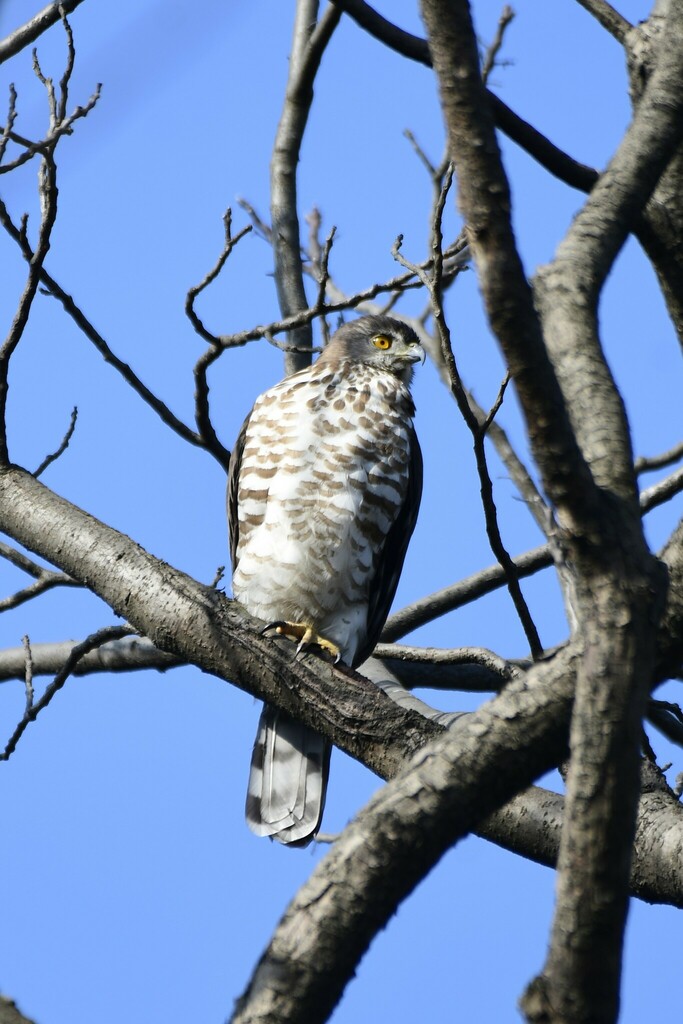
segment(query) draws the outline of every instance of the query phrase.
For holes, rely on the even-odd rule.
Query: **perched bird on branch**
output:
[[[414,332],[406,324],[386,316],[367,316],[341,326],[314,365],[293,374],[260,396],[246,419],[232,453],[229,476],[228,508],[234,596],[248,611],[297,643],[297,650],[316,647],[354,668],[371,655],[390,609],[418,511],[422,485],[422,458],[413,425],[414,406],[409,390],[414,364],[426,356]],[[251,762],[246,809],[247,824],[257,835],[268,835],[285,844],[307,845],[321,825],[331,745],[320,735],[273,706],[264,705]]]

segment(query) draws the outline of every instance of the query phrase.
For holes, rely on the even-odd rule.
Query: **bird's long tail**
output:
[[[283,844],[301,846],[307,845],[319,830],[325,801],[331,746],[324,737],[272,706],[265,704],[260,718],[251,761],[246,806],[246,820],[251,831],[260,836],[270,836]]]

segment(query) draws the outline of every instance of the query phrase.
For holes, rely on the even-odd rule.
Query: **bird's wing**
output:
[[[229,544],[233,573],[237,566],[237,550],[239,535],[238,495],[240,469],[251,412],[244,421],[232,451],[229,463],[227,497],[227,506],[229,537]]]
[[[370,584],[367,620],[367,628],[364,641],[359,647],[354,660],[354,666],[361,664],[371,653],[379,639],[396,592],[409,541],[416,523],[422,491],[423,465],[421,450],[413,427],[411,427],[410,442],[410,459],[408,467],[408,485],[404,501],[394,522],[388,531],[381,550],[376,572]]]

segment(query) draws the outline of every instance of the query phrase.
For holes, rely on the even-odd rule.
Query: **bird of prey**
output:
[[[229,472],[228,511],[234,596],[249,612],[298,643],[298,650],[317,646],[353,668],[362,663],[373,651],[390,609],[418,511],[422,486],[422,459],[413,424],[414,406],[409,389],[415,363],[426,356],[413,329],[396,319],[379,315],[363,317],[340,327],[315,364],[289,376],[260,396],[244,423],[232,453]],[[331,745],[321,735],[270,705],[264,705],[252,756],[246,807],[247,824],[255,834],[270,836],[285,844],[306,845],[319,829],[326,789]]]

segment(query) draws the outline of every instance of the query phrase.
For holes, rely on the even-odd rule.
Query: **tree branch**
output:
[[[112,366],[141,398],[156,412],[160,419],[184,440],[198,447],[204,446],[201,437],[180,420],[136,375],[129,365],[116,356],[103,337],[88,319],[74,300],[42,266],[39,273],[39,280],[49,293],[59,301],[67,313],[108,364]],[[34,258],[34,254],[26,238],[12,220],[4,203],[0,199],[0,223],[19,246],[25,259],[30,263]]]
[[[555,760],[569,716],[571,696],[557,681],[572,664],[566,651],[554,665],[540,662],[529,674],[520,693],[515,683],[477,712],[459,719],[448,732],[422,750],[404,771],[379,791],[351,823],[293,900],[276,930],[236,1008],[232,1024],[285,1020],[293,1024],[317,1024],[327,1019],[373,937],[448,848],[472,828],[475,822],[520,791],[520,775],[528,774],[529,781],[542,770],[545,757]],[[563,726],[556,732],[540,708],[549,700]],[[545,744],[556,744],[552,755]]]
[[[302,141],[313,97],[313,83],[325,48],[341,16],[341,11],[329,6],[317,25],[318,0],[297,0],[294,33],[284,105],[276,136],[271,162],[271,204],[272,240],[275,259],[275,278],[281,312],[284,319],[308,308],[304,286],[300,252],[301,248],[297,202],[296,170]],[[294,351],[287,354],[285,361],[286,373],[291,373],[309,364],[312,339],[309,323],[304,323],[293,332]]]
[[[445,175],[438,201],[433,212],[431,239],[432,274],[409,262],[400,254],[401,237],[394,246],[394,256],[402,265],[412,270],[419,276],[429,293],[432,313],[439,340],[443,361],[447,369],[451,392],[466,424],[471,433],[487,534],[492,552],[505,572],[507,587],[528,641],[533,658],[541,657],[543,649],[536,627],[521,590],[514,563],[503,543],[493,492],[493,487],[486,459],[485,438],[487,429],[501,402],[508,377],[503,383],[495,408],[480,422],[471,407],[461,379],[452,348],[450,334],[443,309],[442,280],[443,259],[441,222],[443,210],[452,179],[452,167]]]
[[[513,239],[509,214],[509,193],[478,69],[476,42],[467,4],[423,0],[423,10],[447,125],[450,148],[458,170],[460,197],[489,315],[515,381],[546,492],[555,503],[569,557],[574,565],[582,653],[571,733],[572,757],[568,786],[567,823],[560,852],[558,901],[550,953],[544,975],[528,993],[524,1007],[531,1020],[546,1014],[579,1021],[612,1021],[617,1003],[628,865],[637,801],[637,759],[641,720],[654,662],[654,621],[662,585],[644,544],[637,513],[631,451],[622,407],[593,332],[597,291],[623,239],[621,228],[639,207],[627,178],[634,178],[640,205],[645,202],[679,137],[680,99],[670,94],[674,82],[680,88],[675,58],[663,76],[669,105],[657,129],[665,135],[657,145],[647,127],[643,131],[654,148],[642,162],[632,153],[619,184],[627,187],[612,203],[620,211],[608,236],[586,238],[589,262],[552,270],[572,298],[573,271],[583,284],[582,333],[568,322],[566,295],[562,316],[548,304],[545,330],[553,345],[551,367]],[[569,380],[567,334],[572,334],[573,376]],[[595,188],[586,208],[593,206],[609,170]],[[600,891],[600,898],[587,903],[585,893]],[[607,780],[596,800],[597,779]],[[588,391],[596,404],[587,409]],[[569,233],[575,235],[581,214]]]
[[[40,477],[45,470],[54,462],[59,459],[68,447],[76,427],[78,412],[77,407],[74,407],[71,414],[69,425],[61,442],[56,450],[46,456],[34,472],[36,478]]]
[[[613,6],[604,0],[576,0],[585,9],[619,42],[624,44],[628,33],[632,26]]]
[[[18,742],[28,726],[51,701],[55,695],[64,685],[81,658],[95,648],[103,644],[130,634],[133,630],[128,626],[112,626],[101,629],[87,637],[83,642],[73,647],[65,662],[52,683],[47,688],[38,702],[33,703],[33,692],[27,676],[27,704],[25,713],[15,729],[0,756],[0,761],[7,761],[15,750]],[[30,648],[27,648],[27,666],[31,655]]]
[[[61,19],[62,13],[69,14],[79,6],[82,0],[61,0],[61,2],[50,3],[31,19],[0,41],[0,64],[14,56],[37,39],[45,31]]]
[[[6,410],[9,384],[8,375],[10,360],[20,341],[26,326],[31,308],[41,277],[42,267],[50,246],[50,237],[56,218],[58,193],[56,179],[56,165],[52,154],[47,154],[42,157],[39,177],[39,191],[41,203],[41,221],[38,236],[38,243],[28,262],[29,270],[23,292],[9,332],[0,350],[0,461],[7,461],[9,457],[6,428]],[[26,220],[20,233],[26,240]]]
[[[20,1012],[15,1002],[5,996],[0,996],[0,1024],[35,1024],[34,1020],[27,1017]]]

